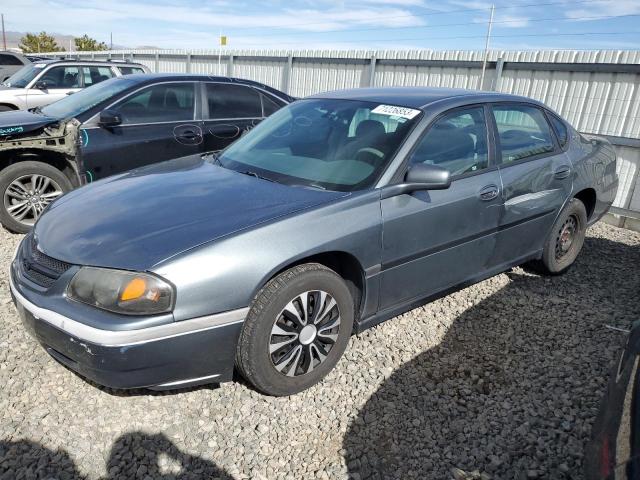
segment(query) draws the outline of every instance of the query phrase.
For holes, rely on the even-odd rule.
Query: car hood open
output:
[[[21,110],[0,112],[0,136],[13,136],[25,134],[39,129],[50,124],[58,122],[57,119],[44,115]]]
[[[40,250],[52,257],[69,263],[136,270],[145,270],[172,256],[202,244],[300,210],[326,203],[349,194],[342,192],[325,191],[282,185],[232,171],[203,160],[199,154],[155,165],[103,180],[71,192],[52,204],[35,225],[34,232]]]

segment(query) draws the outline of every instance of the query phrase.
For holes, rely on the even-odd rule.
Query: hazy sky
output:
[[[308,1],[213,1],[139,0],[130,2],[111,0],[22,0],[18,2],[6,2],[0,7],[5,15],[6,29],[14,31],[46,31],[79,36],[86,33],[108,43],[109,35],[113,31],[114,43],[130,47],[150,45],[166,48],[217,48],[219,30],[228,36],[230,48],[289,49],[322,48],[359,49],[404,48],[449,49],[483,49],[491,2],[482,0],[365,0],[343,1],[322,0]],[[640,0],[496,0],[492,47],[498,49],[578,48],[583,49],[640,49]]]

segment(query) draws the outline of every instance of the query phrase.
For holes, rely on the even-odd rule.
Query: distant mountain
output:
[[[46,32],[54,37],[58,45],[68,51],[69,51],[71,46],[71,51],[75,51],[75,45],[73,42],[75,36],[56,33]],[[6,40],[8,49],[19,48],[20,40],[27,33],[25,32],[6,31]],[[113,44],[113,49],[127,49],[127,46]],[[35,31],[29,33],[40,33]],[[0,42],[0,49],[2,48],[2,44]],[[147,48],[154,48],[152,47],[144,47]],[[109,43],[107,40],[105,43]]]

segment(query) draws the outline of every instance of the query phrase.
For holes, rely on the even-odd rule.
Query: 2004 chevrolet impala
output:
[[[108,387],[165,389],[230,380],[236,370],[261,391],[273,395],[291,395],[318,382],[336,365],[351,335],[441,295],[529,261],[544,273],[559,274],[571,266],[582,248],[586,227],[599,219],[611,205],[617,186],[614,150],[606,140],[585,138],[545,106],[530,99],[494,93],[424,88],[382,88],[341,91],[313,96],[283,108],[217,156],[191,156],[122,174],[73,191],[51,205],[20,245],[11,269],[11,289],[24,324],[54,358],[80,374]]]

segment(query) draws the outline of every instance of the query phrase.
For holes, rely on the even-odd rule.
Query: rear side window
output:
[[[249,87],[238,85],[215,83],[206,83],[206,91],[209,113],[209,119],[257,118],[262,118],[262,104],[259,92]]]
[[[122,75],[138,74],[142,74],[145,73],[143,69],[139,67],[118,67],[119,70]]]
[[[84,86],[87,87],[109,79],[113,77],[114,75],[111,68],[102,66],[86,66],[82,68],[83,78],[84,82]]]
[[[509,163],[546,153],[553,152],[554,148],[550,128],[541,110],[535,107],[523,105],[503,106],[493,106],[493,113],[498,131],[502,156],[502,163]]]
[[[122,115],[124,124],[151,123],[193,120],[195,102],[194,83],[168,83],[155,85],[146,88],[132,95],[113,108]]]
[[[454,111],[445,115],[436,121],[422,139],[411,158],[411,164],[422,163],[436,165],[445,168],[451,172],[452,176],[478,171],[488,167],[487,131],[483,107],[473,107]]]
[[[550,113],[548,116],[550,120],[557,135],[560,146],[563,148],[565,147],[568,141],[568,130],[564,122],[554,115]]]
[[[0,65],[23,65],[23,63],[16,57],[12,55],[4,54],[0,54]]]

